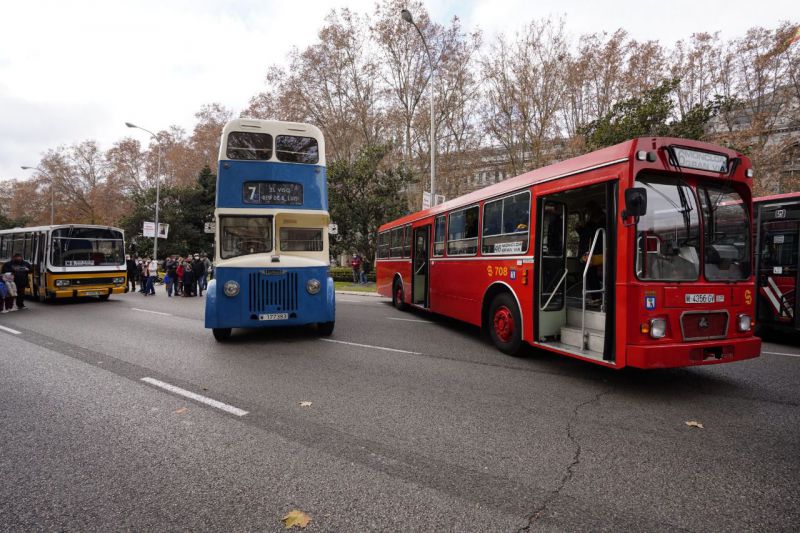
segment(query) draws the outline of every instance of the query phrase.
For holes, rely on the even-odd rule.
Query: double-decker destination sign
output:
[[[303,185],[298,183],[280,182],[267,182],[261,181],[255,182],[252,181],[243,183],[243,203],[250,204],[293,205],[303,205]]]

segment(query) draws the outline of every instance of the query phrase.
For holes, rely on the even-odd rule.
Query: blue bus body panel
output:
[[[327,211],[328,207],[326,175],[326,170],[324,166],[262,161],[223,160],[219,162],[217,185],[216,208],[262,208],[277,207],[283,209],[315,209]],[[245,203],[243,199],[244,195],[244,183],[252,181],[288,182],[303,184],[303,205],[261,204]]]
[[[209,284],[206,297],[205,328],[254,328],[296,326],[316,323],[333,322],[335,318],[335,296],[333,279],[328,276],[327,267],[281,268],[240,268],[220,267],[215,270],[215,279]],[[228,297],[223,292],[223,286],[229,279],[239,283],[240,291],[236,297]],[[321,281],[323,286],[317,294],[311,296],[306,289],[306,283],[312,278]],[[260,315],[287,313],[289,318],[278,320],[259,320]]]

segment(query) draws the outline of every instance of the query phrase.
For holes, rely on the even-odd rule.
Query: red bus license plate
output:
[[[714,294],[685,294],[685,303],[690,304],[696,304],[713,303],[715,302],[715,298]]]

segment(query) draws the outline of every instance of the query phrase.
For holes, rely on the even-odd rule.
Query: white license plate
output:
[[[715,303],[715,298],[714,294],[685,294],[685,303],[690,304]]]
[[[83,294],[86,296],[100,296],[101,292],[99,291],[88,291]]]
[[[259,315],[259,320],[265,321],[270,320],[286,320],[289,318],[288,313],[271,313],[269,314],[263,314]]]

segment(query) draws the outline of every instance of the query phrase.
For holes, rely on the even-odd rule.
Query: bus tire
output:
[[[404,301],[404,291],[402,283],[398,280],[396,280],[393,286],[392,297],[392,303],[395,308],[401,311],[405,309],[406,305]]]
[[[110,296],[110,294],[102,294],[104,295],[99,295],[98,297],[100,301],[105,301],[109,300]]]
[[[330,336],[333,332],[335,325],[335,321],[319,323],[318,322],[317,327],[318,333],[322,336]]]
[[[231,336],[232,328],[213,328],[212,330],[214,338],[219,342],[224,342],[228,340]]]
[[[492,341],[499,350],[509,355],[516,355],[519,351],[522,341],[522,324],[518,307],[514,298],[506,291],[494,297],[491,304],[488,319],[489,323],[487,325]]]

